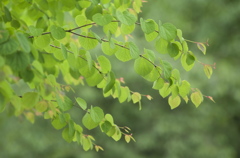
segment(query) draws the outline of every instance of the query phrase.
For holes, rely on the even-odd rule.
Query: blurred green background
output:
[[[210,46],[207,49],[207,55],[203,56],[196,48],[195,44],[189,44],[202,62],[209,64],[217,63],[216,68],[210,81],[206,78],[200,64],[196,64],[193,70],[188,74],[182,71],[182,79],[188,79],[193,87],[198,87],[206,95],[210,95],[215,99],[216,104],[206,99],[197,110],[192,103],[186,104],[181,104],[176,110],[170,110],[166,99],[162,99],[159,95],[157,91],[151,89],[152,84],[145,81],[133,71],[133,62],[122,63],[116,60],[115,64],[113,67],[118,73],[117,77],[124,77],[126,83],[132,90],[151,95],[154,99],[151,102],[144,98],[142,103],[143,107],[142,111],[138,111],[138,106],[131,103],[118,104],[119,102],[111,98],[103,98],[102,93],[99,89],[86,87],[76,87],[77,94],[86,100],[89,105],[101,106],[107,112],[112,114],[115,118],[116,124],[123,126],[125,125],[131,128],[137,143],[132,142],[128,144],[123,140],[116,142],[102,133],[98,129],[86,132],[94,135],[97,140],[96,144],[100,145],[106,150],[98,153],[94,151],[83,152],[82,147],[74,143],[68,143],[63,140],[61,136],[61,132],[54,129],[49,121],[38,118],[33,125],[21,117],[16,118],[5,113],[0,113],[0,158],[26,158],[30,157],[39,158],[92,158],[120,158],[124,157],[139,158],[220,158],[240,158],[240,121],[240,81],[239,61],[240,33],[239,29],[240,21],[240,0],[195,0],[167,1],[169,0],[153,1],[144,4],[140,17],[153,19],[157,21],[170,22],[182,30],[185,38],[191,40],[205,42],[208,38]],[[143,45],[147,48],[154,49],[152,44],[147,44],[142,33],[140,33],[139,28],[133,34],[139,45]],[[71,111],[74,116],[74,120],[81,122],[82,112],[76,108]],[[167,55],[162,55],[162,59],[169,59]]]

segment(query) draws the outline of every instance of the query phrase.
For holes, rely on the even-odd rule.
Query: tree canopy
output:
[[[141,111],[142,107],[142,98],[153,99],[150,95],[133,91],[118,74],[112,67],[113,63],[113,57],[117,59],[123,64],[132,60],[132,66],[128,69],[134,69],[137,75],[152,83],[152,89],[159,91],[159,97],[168,97],[168,103],[171,109],[175,109],[183,102],[192,102],[197,108],[206,97],[214,102],[213,98],[204,94],[198,89],[191,85],[189,81],[181,79],[181,74],[178,68],[174,67],[171,62],[160,58],[166,54],[175,61],[180,61],[183,68],[188,72],[197,64],[201,64],[207,78],[211,77],[215,64],[211,65],[198,60],[198,56],[187,45],[192,42],[204,56],[208,42],[197,42],[184,38],[182,31],[172,24],[139,17],[142,5],[142,0],[56,0],[3,0],[0,4],[1,8],[0,15],[0,112],[10,111],[16,116],[24,116],[33,124],[36,116],[40,116],[50,121],[53,127],[58,130],[62,129],[62,137],[68,142],[76,142],[81,145],[85,151],[95,148],[97,152],[104,149],[94,142],[95,138],[87,132],[98,127],[103,133],[117,141],[123,137],[127,143],[135,140],[129,127],[117,125],[113,115],[104,111],[100,105],[90,105],[80,96],[76,94],[73,87],[79,85],[86,85],[90,87],[96,87],[102,90],[103,97],[113,97],[121,103],[131,102],[138,105]],[[146,46],[137,46],[135,37],[131,35],[135,29],[140,29],[146,40]],[[86,113],[77,120],[73,120],[69,111],[75,107]],[[148,45],[154,45],[154,50],[148,49]],[[23,89],[13,88],[20,84]],[[96,51],[100,46],[101,52]]]

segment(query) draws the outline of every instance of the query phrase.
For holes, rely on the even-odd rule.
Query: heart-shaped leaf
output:
[[[99,25],[103,26],[106,25],[112,21],[112,16],[109,14],[105,14],[103,15],[99,13],[96,14],[92,17],[93,21]]]

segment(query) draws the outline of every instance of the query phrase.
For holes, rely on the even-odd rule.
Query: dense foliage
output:
[[[150,95],[134,91],[125,85],[124,78],[119,77],[117,72],[112,69],[112,55],[124,64],[124,62],[133,61],[132,69],[139,75],[151,83],[154,90],[158,90],[161,97],[167,97],[171,109],[178,107],[183,99],[186,103],[190,100],[197,108],[205,97],[213,101],[212,97],[203,95],[198,88],[193,88],[187,80],[182,80],[178,69],[173,67],[170,62],[163,60],[159,54],[167,54],[176,61],[180,59],[182,67],[189,72],[197,62],[202,66],[207,77],[210,78],[215,65],[209,65],[199,61],[194,53],[189,50],[188,43],[193,43],[205,56],[207,42],[196,42],[183,38],[182,31],[170,23],[164,23],[150,19],[143,19],[137,15],[141,12],[142,0],[117,0],[113,1],[107,0],[93,0],[89,1],[65,0],[25,0],[9,1],[5,0],[1,1],[0,49],[0,112],[11,111],[16,116],[24,115],[33,124],[36,116],[40,116],[51,121],[52,126],[58,130],[62,129],[62,136],[68,143],[73,141],[82,145],[84,150],[92,149],[103,150],[101,146],[94,143],[94,137],[86,132],[84,128],[89,130],[99,127],[102,132],[117,141],[123,136],[127,142],[134,140],[129,127],[116,125],[112,115],[103,111],[100,105],[88,105],[84,99],[76,93],[73,98],[69,93],[74,93],[74,86],[81,84],[102,89],[103,96],[116,98],[120,103],[129,102],[137,103],[141,109],[141,98],[153,99]],[[136,28],[140,28],[147,42],[154,45],[155,50],[147,49],[148,45],[138,46],[131,34]],[[77,107],[85,111],[80,123],[72,118],[68,111],[74,107]],[[101,46],[102,53],[96,52],[97,46]],[[18,89],[15,85],[21,85],[22,89]]]

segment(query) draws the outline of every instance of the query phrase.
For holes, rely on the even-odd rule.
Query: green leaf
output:
[[[82,15],[78,15],[75,17],[75,21],[79,27],[80,26],[86,25],[90,23],[92,22],[85,17],[87,16]],[[87,29],[93,27],[91,26],[93,25],[89,25],[83,28]]]
[[[202,43],[197,43],[197,46],[199,50],[201,50],[204,55],[206,54],[206,46]]]
[[[182,98],[183,98],[188,95],[191,89],[191,86],[189,82],[185,80],[184,79],[179,87],[179,93]]]
[[[21,47],[24,52],[29,53],[31,49],[30,47],[30,43],[29,42],[23,33],[18,32],[17,31],[16,36]]]
[[[172,67],[170,63],[164,60],[160,60],[160,62],[163,72],[164,78],[169,79],[171,75]]]
[[[166,23],[160,26],[160,31],[159,33],[161,37],[167,41],[170,41],[176,38],[177,34],[177,30],[175,26],[173,24],[169,23]]]
[[[70,45],[70,49],[73,53],[75,57],[76,58],[77,58],[79,54],[78,49],[78,48],[75,43],[72,43],[71,41]]]
[[[169,87],[169,83],[164,83],[163,87],[159,90],[160,95],[164,98],[168,96],[171,92],[171,88]]]
[[[70,119],[68,122],[69,133],[69,137],[72,138],[73,138],[75,131],[74,127],[74,123],[73,120]]]
[[[178,69],[173,69],[171,73],[171,77],[175,78],[174,79],[174,80],[179,81],[180,79],[180,73]]]
[[[43,29],[41,28],[37,28],[33,26],[30,26],[28,27],[32,36],[39,36],[43,33]]]
[[[118,98],[120,103],[121,103],[127,100],[130,94],[130,91],[128,87],[120,87],[121,92],[119,97]]]
[[[117,58],[118,59],[123,62],[124,62],[128,61],[132,59],[132,57],[130,53],[130,50],[129,49],[117,46],[117,53],[116,51],[115,55]],[[122,45],[124,44],[120,43],[118,44]],[[127,45],[123,45],[126,47],[127,47]]]
[[[165,82],[163,78],[158,78],[154,83],[152,88],[157,90],[161,89],[164,85]]]
[[[42,49],[46,47],[50,44],[50,36],[48,35],[45,35],[41,36],[34,38],[34,42],[38,47]]]
[[[131,139],[131,136],[129,135],[125,135],[125,137],[124,137],[126,142],[129,143]]]
[[[97,59],[99,63],[101,72],[103,73],[107,73],[111,71],[111,64],[109,60],[109,59],[102,55],[97,58]]]
[[[35,92],[28,92],[24,94],[22,98],[22,103],[25,108],[29,109],[35,106],[36,104],[39,100],[39,94]]]
[[[64,46],[61,42],[61,51],[64,58],[65,59],[67,59],[67,54],[68,56],[67,52],[67,48],[66,50],[65,44]]]
[[[87,106],[87,104],[85,100],[79,97],[77,98],[76,99],[76,100],[79,106],[84,110],[86,110]]]
[[[66,111],[72,108],[73,104],[71,100],[71,98],[70,100],[67,96],[57,95],[56,94],[56,99],[59,107],[60,107],[61,110]]]
[[[139,57],[140,53],[139,49],[135,43],[131,42],[129,42],[129,44],[130,54],[133,59],[135,59]]]
[[[150,61],[154,62],[155,60],[155,54],[152,50],[146,49],[144,47],[144,52],[146,53],[145,57],[147,57]]]
[[[118,19],[119,20],[124,24],[129,25],[133,25],[137,20],[136,16],[135,16],[127,11],[121,12],[122,11],[118,11],[117,10],[116,15]]]
[[[119,127],[115,126],[115,132],[113,136],[111,137],[116,141],[117,141],[121,139],[122,135],[121,131],[120,131]]]
[[[134,104],[138,102],[140,102],[141,98],[141,94],[137,92],[134,92],[132,95],[132,99]]]
[[[142,29],[144,33],[149,34],[155,31],[155,24],[154,20],[150,19],[145,20],[145,22],[141,17],[140,19],[141,29]]]
[[[104,54],[109,55],[109,56],[115,54],[117,52],[118,48],[119,47],[111,48],[111,47],[109,42],[102,42],[101,45],[102,50]]]
[[[155,48],[159,53],[163,54],[167,54],[168,52],[168,41],[164,40],[166,39],[160,38],[156,40],[155,44]]]
[[[45,112],[46,111],[48,107],[48,103],[45,101],[41,101],[37,103],[35,107],[38,112]]]
[[[73,138],[74,137],[70,137],[69,134],[69,128],[68,127],[66,128],[62,131],[62,136],[66,142],[67,141],[68,143],[72,142]]]
[[[90,114],[93,121],[97,123],[101,122],[104,117],[104,113],[103,110],[99,107],[93,107],[95,108],[91,107]]]
[[[187,64],[187,56],[188,58],[187,54],[182,54],[181,59],[181,63],[183,67],[186,71],[189,71],[193,68],[194,64],[194,60],[196,60],[192,58],[192,57],[191,55],[188,59],[188,63],[193,63],[191,65]]]
[[[204,70],[205,74],[208,78],[209,79],[210,79],[213,72],[212,67],[213,66],[208,65],[204,65]]]
[[[58,115],[55,117],[54,118],[51,123],[54,128],[58,130],[61,129],[67,125],[67,122],[65,120],[61,121],[59,115]]]
[[[154,67],[156,68],[153,68],[151,72],[143,77],[145,79],[148,81],[152,82],[156,81],[159,77],[160,76],[159,71],[161,71],[158,67]]]
[[[178,96],[174,97],[174,99],[171,95],[168,99],[168,102],[172,110],[173,109],[174,109],[180,105],[181,101],[180,97]]]
[[[10,22],[12,19],[12,18],[11,14],[9,10],[5,5],[4,8],[4,15],[5,13],[4,19],[6,22]]]
[[[89,50],[95,48],[98,44],[98,40],[94,37],[93,33],[90,32],[88,33],[83,32],[82,35],[84,36],[79,36],[79,41],[81,45],[84,49]]]
[[[186,62],[189,66],[193,64],[195,61],[195,57],[191,54],[187,54],[186,58]]]
[[[31,122],[33,124],[35,120],[35,115],[31,112],[28,112],[24,113],[24,114],[27,120]]]
[[[113,18],[110,14],[103,14],[103,15],[99,13],[98,13],[94,15],[93,16],[92,18],[95,23],[102,26],[109,24],[111,22]]]
[[[198,107],[201,103],[203,101],[203,97],[201,93],[202,92],[197,91],[192,93],[190,99],[191,97],[191,100],[196,107]]]
[[[169,45],[168,43],[167,51],[168,49],[168,54],[172,57],[176,57],[179,53],[179,48],[177,44],[175,43],[170,43]]]
[[[99,124],[99,123],[94,122],[90,114],[88,113],[86,113],[82,119],[82,122],[85,127],[89,130],[96,128]]]
[[[17,51],[18,47],[19,46],[17,41],[11,38],[9,40],[1,44],[0,45],[0,55],[7,55],[15,53]]]
[[[90,52],[86,51],[85,56],[86,56],[87,64],[90,71],[93,66],[93,63],[92,58]]]
[[[8,30],[0,29],[0,44],[7,41],[9,37],[9,33]]]
[[[102,131],[103,132],[107,134],[110,130],[112,128],[112,124],[108,121],[104,121],[101,125],[100,127]]]
[[[137,59],[136,59],[134,63],[134,69],[136,72],[138,74],[142,76],[145,76],[149,74],[154,68],[154,67],[149,61],[142,57]]]
[[[182,43],[184,39],[182,35],[182,30],[178,29],[177,30],[177,35],[181,43]]]
[[[95,86],[99,84],[104,78],[102,74],[97,71],[95,71],[95,73],[89,77],[86,78],[87,84],[90,86]]]
[[[115,83],[115,76],[113,72],[111,71],[109,74],[109,80],[105,88],[104,89],[104,93],[106,93],[112,89]]]
[[[50,28],[51,35],[54,36],[52,37],[58,40],[63,39],[66,35],[66,34],[65,30],[60,27],[56,26],[57,25],[52,25]]]
[[[108,24],[103,26],[104,33],[107,34],[109,32],[113,34],[115,34],[118,28],[118,23],[116,22],[111,22]]]
[[[114,121],[112,115],[110,114],[106,114],[105,117],[105,119],[111,123],[111,125],[114,125]]]
[[[84,151],[88,151],[91,147],[92,143],[90,141],[87,137],[83,136],[82,139],[82,144]]]
[[[122,23],[120,29],[122,34],[126,35],[130,34],[134,31],[135,27],[135,24],[131,25],[127,25]]]
[[[15,28],[15,29],[19,29],[21,25],[19,21],[17,20],[12,20],[11,22],[11,26]]]
[[[183,52],[185,55],[189,50],[188,45],[185,39],[183,42],[182,40]]]
[[[18,52],[7,56],[6,59],[6,63],[10,66],[13,71],[19,71],[23,70],[28,66],[30,62],[29,57],[26,53],[20,52]]]

